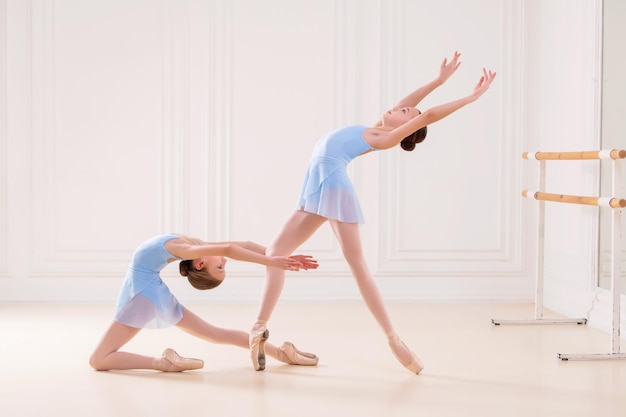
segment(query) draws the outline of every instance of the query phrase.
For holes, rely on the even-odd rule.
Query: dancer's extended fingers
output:
[[[319,266],[320,265],[316,262],[305,263],[305,269],[317,269]]]
[[[287,270],[299,269],[303,264],[297,260],[287,257],[279,256],[272,257],[268,265],[269,266],[275,267]]]
[[[308,255],[294,255],[289,258],[291,258],[297,260],[301,263],[301,268],[306,269],[315,269],[319,266],[317,262],[312,256]]]

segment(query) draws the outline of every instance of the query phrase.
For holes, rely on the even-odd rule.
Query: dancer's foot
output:
[[[315,354],[299,351],[292,342],[284,342],[278,349],[278,353],[279,359],[283,362],[293,365],[314,366],[318,364],[318,358]]]
[[[424,366],[422,362],[401,340],[395,332],[391,332],[387,334],[389,345],[394,355],[403,366],[413,373],[418,374],[423,370]]]
[[[165,372],[181,372],[187,370],[199,369],[203,367],[204,363],[201,359],[185,358],[180,356],[172,348],[167,348],[163,353],[161,358],[155,358],[153,361],[153,367],[158,370]]]
[[[249,344],[252,363],[255,370],[260,371],[265,369],[265,349],[264,351],[265,343],[270,335],[264,323],[256,323],[252,330],[249,337]]]

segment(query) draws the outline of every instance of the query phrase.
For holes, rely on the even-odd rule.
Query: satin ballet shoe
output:
[[[280,360],[291,365],[312,366],[316,366],[318,363],[318,358],[315,354],[304,352],[298,350],[293,343],[289,342],[284,342],[278,349],[278,355]]]
[[[253,329],[251,333],[249,338],[249,342],[251,358],[253,366],[256,371],[261,371],[265,369],[265,343],[269,336],[269,330],[263,325]]]
[[[415,374],[419,374],[423,370],[424,366],[422,361],[404,344],[399,337],[395,332],[390,332],[392,333],[387,334],[389,345],[394,355],[399,362],[407,369]],[[406,364],[402,362],[401,358],[397,352],[397,349],[402,347],[407,350],[411,354],[411,358],[410,362]]]
[[[201,369],[204,365],[204,361],[199,359],[181,357],[177,352],[170,348],[166,348],[157,364],[157,369],[168,372]]]

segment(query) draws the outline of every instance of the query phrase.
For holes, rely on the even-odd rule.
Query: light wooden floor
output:
[[[388,304],[400,337],[425,361],[426,369],[418,376],[409,373],[395,360],[373,319],[361,303],[308,304],[280,304],[270,325],[270,341],[278,344],[289,339],[299,347],[319,354],[320,365],[312,368],[283,365],[269,358],[265,372],[252,371],[246,349],[205,343],[174,328],[142,331],[125,349],[154,356],[170,345],[184,355],[205,359],[205,369],[177,374],[151,371],[95,372],[88,365],[88,356],[109,323],[113,305],[0,304],[0,412],[6,416],[136,416],[228,416],[249,417],[308,416],[323,417],[462,416],[609,417],[626,416],[626,361],[559,361],[556,353],[608,353],[610,336],[587,326],[565,325],[543,326],[492,326],[491,318],[532,318],[532,305],[472,304]],[[225,304],[191,305],[187,307],[215,325],[248,330],[257,306]]]

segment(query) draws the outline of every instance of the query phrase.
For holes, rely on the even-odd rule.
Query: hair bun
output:
[[[189,262],[187,261],[181,261],[179,264],[179,272],[181,276],[188,276],[188,272]]]
[[[405,138],[401,142],[401,148],[406,151],[413,151],[416,145],[417,144],[422,142],[426,138],[427,134],[427,125],[414,132]]]
[[[407,140],[403,140],[401,143],[401,148],[406,151],[413,151],[416,145],[415,143]]]

